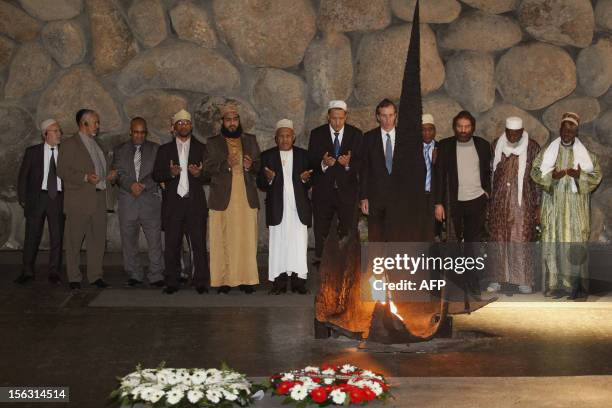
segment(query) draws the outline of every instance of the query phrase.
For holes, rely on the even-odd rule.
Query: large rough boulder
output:
[[[464,14],[440,32],[439,36],[440,46],[444,48],[459,50],[492,51],[509,48],[518,43],[522,40],[522,32],[520,27],[515,21],[510,18],[503,16],[488,14],[481,11],[473,11]]]
[[[195,132],[205,138],[219,134],[221,126],[221,122],[220,107],[229,102],[233,103],[237,105],[241,124],[243,131],[254,134],[256,125],[258,121],[258,116],[252,105],[247,101],[237,98],[229,98],[217,96],[204,95],[195,105],[193,112]]]
[[[240,75],[237,69],[224,57],[217,52],[188,43],[179,43],[171,45],[157,47],[139,54],[121,71],[117,82],[120,90],[127,95],[134,95],[144,90],[160,88],[167,89],[179,89],[189,91],[207,93],[231,93],[237,91],[240,85]]]
[[[353,83],[353,71],[352,56],[350,40],[345,35],[337,33],[328,33],[321,38],[313,41],[306,52],[304,60],[305,75],[312,99],[320,106],[325,106],[329,101],[338,99],[345,100],[351,95]]]
[[[530,35],[539,40],[562,46],[569,45],[579,47],[585,47],[591,44],[593,38],[594,20],[593,8],[590,0],[523,0],[518,9],[518,17],[521,24]]]
[[[20,98],[42,89],[47,84],[55,70],[55,66],[50,56],[41,45],[35,42],[31,42],[23,45],[18,49],[10,65],[8,80],[5,87],[5,98]]]
[[[316,32],[316,16],[315,11],[310,0],[213,0],[213,7],[216,25],[221,34],[241,62],[255,66],[266,66],[280,68],[285,68],[298,65],[302,61],[305,51]]]
[[[459,15],[461,11],[461,4],[456,0],[420,0],[420,23],[431,23],[438,24],[449,23],[455,20]],[[409,22],[413,21],[416,0],[390,0],[391,7],[395,15],[401,19]]]
[[[19,2],[24,9],[31,15],[40,20],[47,21],[69,19],[75,17],[81,13],[82,5],[82,0],[19,0]]]
[[[400,96],[406,56],[410,39],[412,24],[404,24],[389,28],[385,30],[368,34],[363,37],[357,51],[355,81],[355,96],[364,105],[374,105],[384,98],[399,100]],[[421,39],[421,85],[423,96],[439,88],[444,83],[445,71],[443,63],[438,52],[435,35],[428,25],[421,24]]]
[[[20,9],[5,1],[0,0],[0,33],[4,33],[11,38],[21,42],[28,41],[35,39],[39,32],[41,27],[40,23],[36,20]]]
[[[156,141],[160,141],[166,136],[170,136],[170,125],[172,116],[181,109],[188,109],[188,101],[183,97],[179,95],[161,90],[148,90],[126,100],[123,107],[128,118],[132,118],[138,116],[142,117],[147,121],[148,129],[151,134]]]
[[[568,112],[575,112],[581,117],[581,124],[590,122],[597,118],[600,112],[600,106],[599,102],[596,98],[586,97],[572,96],[559,101],[547,108],[542,117],[542,119],[546,127],[552,131],[558,131],[560,127],[560,123],[563,113]]]
[[[42,31],[41,35],[43,43],[48,52],[61,67],[66,68],[81,62],[85,56],[87,45],[84,33],[80,25],[75,21],[56,21],[46,24]]]
[[[342,32],[357,31],[367,31],[383,29],[391,23],[391,11],[387,0],[321,0],[318,15],[318,25],[322,31],[338,31]]]
[[[602,170],[603,178],[603,183],[610,183],[610,177],[612,177],[612,146],[606,145],[602,143],[596,138],[589,134],[581,134],[579,136],[581,140],[587,149],[596,154],[598,158]],[[612,220],[612,212],[609,215]]]
[[[594,12],[596,20],[598,27],[608,32],[612,32],[612,0],[598,0]]]
[[[133,2],[128,11],[128,18],[135,36],[144,46],[149,48],[154,47],[166,39],[168,32],[166,21],[165,12],[160,0],[137,0]]]
[[[492,14],[500,14],[515,10],[518,6],[521,0],[462,0],[462,2],[470,6]]]
[[[444,94],[441,93],[425,97],[423,101],[423,113],[433,114],[436,128],[436,139],[438,140],[449,137],[454,135],[452,124],[452,119],[464,108],[458,103]]]
[[[122,120],[118,109],[113,99],[89,68],[76,66],[54,81],[43,93],[39,99],[36,118],[38,123],[48,118],[55,118],[60,124],[65,134],[75,133],[78,129],[74,116],[79,109],[89,108],[99,112],[102,132],[121,131]]]
[[[92,41],[93,59],[93,66],[97,75],[104,75],[110,73],[119,69],[125,65],[138,51],[137,45],[117,3],[112,0],[87,0],[87,10],[89,17]]]
[[[495,77],[494,79],[495,67],[494,60],[491,54],[472,51],[467,51],[456,54],[447,61],[446,68],[446,77],[445,86],[448,94],[468,110],[474,113],[478,113],[486,111],[492,108],[495,102]]]
[[[606,93],[612,83],[612,40],[604,37],[595,44],[586,48],[579,53],[577,61],[578,80],[581,87],[586,94],[593,97],[598,97]]]
[[[570,55],[563,49],[552,45],[541,43],[532,43],[525,45],[517,46],[505,53],[498,62],[495,75],[498,89],[506,102],[513,104],[528,110],[535,110],[543,108],[571,94],[576,87],[576,67]]]
[[[504,103],[496,105],[490,110],[479,117],[476,124],[476,134],[484,137],[491,142],[500,136],[504,132],[506,119],[511,116],[517,116],[521,118],[525,129],[529,134],[530,138],[536,141],[540,146],[544,146],[550,137],[550,133],[546,127],[540,123],[537,119],[527,112],[515,106]]]
[[[170,12],[172,25],[179,38],[188,41],[193,42],[207,48],[214,48],[217,44],[217,37],[209,19],[208,12],[203,8],[189,0],[185,0],[176,5]]]
[[[612,109],[605,112],[599,116],[595,122],[595,126],[596,134],[600,141],[608,146],[612,146]]]
[[[4,37],[0,37],[0,71],[3,71],[5,67],[9,64],[11,57],[15,48],[15,43],[9,39]]]
[[[22,160],[25,148],[41,140],[31,115],[20,107],[4,105],[0,107],[0,144],[3,146],[0,150],[0,198],[15,200],[16,194],[16,186],[18,175],[19,167]]]
[[[295,133],[298,134],[303,131],[307,97],[306,84],[299,76],[277,69],[260,69],[257,73],[252,90],[252,100],[261,120],[261,127],[273,130],[277,121],[283,118],[287,118],[293,121]]]

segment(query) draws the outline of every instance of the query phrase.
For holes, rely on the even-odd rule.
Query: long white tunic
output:
[[[307,275],[307,251],[308,237],[307,226],[300,221],[297,210],[292,178],[293,170],[293,150],[280,152],[283,169],[283,218],[279,225],[269,227],[269,280],[273,280],[286,271],[288,275],[296,273],[299,278],[306,279]]]

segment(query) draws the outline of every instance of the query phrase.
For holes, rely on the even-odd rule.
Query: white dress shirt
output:
[[[51,146],[46,143],[44,145],[44,166],[43,179],[41,189],[43,190],[47,190],[47,183],[50,161],[52,152],[51,150]],[[58,146],[55,146],[53,152],[54,160],[57,168]],[[57,176],[57,192],[62,191],[62,184],[61,179]]]
[[[182,197],[186,196],[189,192],[188,167],[188,159],[190,147],[190,138],[183,142],[177,137],[176,142],[181,170],[179,182],[177,189],[177,194]]]
[[[332,143],[332,147],[333,146],[335,138],[335,134],[336,132],[331,125],[329,125],[330,135]],[[341,146],[343,138],[344,128],[343,126],[338,133],[339,133],[338,137],[339,145]],[[325,172],[329,166],[325,165],[323,159],[321,163],[322,171]],[[332,152],[328,152],[330,156],[333,156],[333,150]]]

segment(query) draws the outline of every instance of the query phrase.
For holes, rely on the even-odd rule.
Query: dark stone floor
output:
[[[106,397],[116,385],[116,377],[132,371],[137,364],[153,367],[164,361],[170,367],[212,367],[224,362],[250,376],[265,376],[277,371],[326,362],[349,362],[396,377],[496,377],[612,375],[612,301],[606,297],[592,304],[521,307],[488,307],[473,314],[455,317],[455,337],[407,346],[365,346],[345,338],[314,340],[312,296],[290,295],[274,306],[263,287],[248,301],[243,293],[231,293],[232,305],[208,307],[220,294],[201,295],[201,305],[190,307],[167,307],[161,294],[159,307],[88,306],[100,295],[100,291],[85,287],[80,293],[72,295],[65,287],[50,287],[43,272],[33,284],[23,287],[12,282],[19,272],[19,266],[12,262],[16,255],[0,255],[0,351],[0,386],[70,386],[72,407],[102,407]],[[108,259],[105,277],[115,287],[106,294],[126,295],[122,285],[125,278],[115,259]],[[187,301],[194,301],[195,293],[190,289],[174,294]],[[149,298],[154,289],[137,289],[133,295]],[[31,404],[37,408],[46,404]]]

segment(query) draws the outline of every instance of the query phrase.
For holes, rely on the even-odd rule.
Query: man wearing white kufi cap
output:
[[[503,288],[504,292],[532,293],[534,285],[534,262],[531,243],[536,239],[537,216],[539,209],[539,192],[530,176],[532,164],[540,150],[539,144],[531,139],[524,129],[522,118],[510,117],[506,120],[505,131],[493,144],[494,155],[492,187],[488,223],[490,238],[489,256],[490,262],[488,292],[495,292]]]
[[[567,112],[561,117],[560,136],[552,141],[535,159],[530,176],[543,189],[541,210],[543,286],[546,294],[558,299],[569,293],[569,299],[578,300],[586,300],[589,280],[588,269],[588,250],[586,246],[590,235],[590,193],[600,184],[602,177],[601,168],[597,156],[586,148],[578,138],[579,116],[572,112]]]
[[[49,250],[48,279],[51,284],[60,284],[60,277],[63,233],[64,225],[62,180],[57,175],[56,167],[62,133],[58,122],[54,119],[46,119],[39,125],[44,142],[27,148],[20,169],[18,179],[18,197],[20,205],[24,208],[24,215],[26,219],[26,226],[23,253],[23,265],[21,275],[17,278],[16,283],[24,284],[34,279],[36,258],[46,219],[48,225],[50,246]]]
[[[271,294],[285,293],[290,275],[292,292],[306,294],[307,262],[308,228],[311,224],[312,212],[308,196],[309,182],[312,171],[310,168],[307,151],[294,146],[295,136],[292,121],[287,119],[277,121],[275,139],[277,146],[261,153],[261,168],[257,180],[258,187],[266,193],[266,224],[269,228],[269,263],[268,272],[269,280],[274,282]]]

